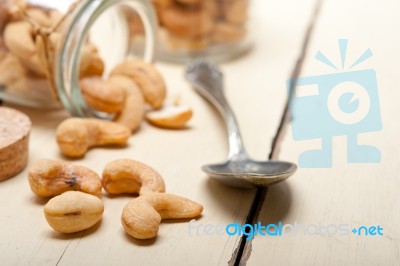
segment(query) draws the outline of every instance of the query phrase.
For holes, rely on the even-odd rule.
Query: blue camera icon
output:
[[[382,130],[382,123],[376,74],[375,70],[369,69],[366,70],[354,71],[299,78],[295,80],[289,80],[287,84],[288,88],[293,81],[296,85],[296,91],[301,93],[294,94],[294,100],[291,111],[292,119],[292,133],[295,140],[301,141],[306,140],[321,139],[321,149],[305,151],[299,156],[299,166],[306,168],[332,168],[332,138],[336,136],[347,136],[347,163],[379,163],[381,159],[380,150],[375,147],[367,145],[358,145],[357,140],[358,134]]]

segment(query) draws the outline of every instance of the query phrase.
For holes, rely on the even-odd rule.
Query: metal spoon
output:
[[[239,187],[250,188],[256,186],[269,186],[280,182],[291,176],[296,171],[297,167],[294,163],[275,161],[253,161],[247,154],[244,148],[238,124],[234,114],[225,97],[223,91],[223,74],[213,65],[205,61],[194,61],[188,65],[186,72],[186,78],[194,87],[197,92],[211,102],[220,112],[225,120],[228,133],[229,149],[228,157],[225,163],[204,165],[201,169],[210,176],[228,185]]]

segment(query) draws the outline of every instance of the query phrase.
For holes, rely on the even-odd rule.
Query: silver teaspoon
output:
[[[211,177],[231,186],[250,188],[256,186],[269,186],[280,182],[293,175],[297,168],[295,164],[287,162],[277,161],[255,161],[250,158],[246,152],[244,147],[236,118],[223,93],[223,75],[215,66],[208,62],[199,60],[193,62],[188,65],[185,76],[197,92],[211,102],[219,111],[225,120],[228,134],[229,150],[227,159],[224,163],[204,165],[201,169]]]

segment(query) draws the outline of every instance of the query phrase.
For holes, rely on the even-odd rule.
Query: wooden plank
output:
[[[227,264],[240,239],[226,235],[209,236],[201,232],[199,236],[189,235],[188,223],[162,223],[157,240],[141,242],[126,236],[120,223],[121,209],[131,199],[127,197],[110,198],[104,195],[105,211],[102,223],[95,228],[69,236],[62,236],[52,231],[46,223],[43,214],[44,201],[37,198],[30,192],[26,170],[16,177],[0,184],[0,222],[2,226],[0,233],[0,264],[65,265],[75,264],[82,265],[159,265],[181,265]],[[161,131],[145,124],[138,134],[133,135],[126,149],[98,149],[90,151],[84,159],[76,162],[87,166],[100,173],[107,162],[120,158],[133,158],[149,164],[162,173],[165,178],[168,192],[188,197],[204,205],[204,214],[195,224],[226,225],[235,221],[244,222],[254,195],[254,190],[242,190],[226,187],[207,178],[200,170],[200,166],[206,163],[222,161],[225,157],[227,147],[224,127],[216,112],[197,95],[183,79],[183,66],[160,64],[160,69],[166,77],[171,92],[181,94],[183,102],[193,107],[195,115],[189,131]],[[285,101],[285,92],[280,89],[279,81],[290,73],[314,0],[309,0],[298,3],[294,1],[277,1],[267,4],[263,0],[254,1],[253,13],[256,48],[247,57],[222,65],[226,80],[226,92],[241,125],[247,149],[254,158],[263,160],[267,157],[269,144],[279,120],[280,111]],[[31,117],[34,126],[31,137],[29,166],[39,158],[61,158],[54,139],[54,132],[57,124],[68,115],[64,112],[51,113],[21,108]]]
[[[369,47],[372,51],[374,56],[353,69],[356,70],[375,69],[377,74],[383,130],[358,135],[359,143],[377,146],[381,151],[382,159],[380,164],[348,164],[346,160],[347,144],[346,137],[334,137],[333,142],[333,167],[325,169],[299,169],[297,174],[286,182],[269,189],[265,203],[258,219],[263,224],[278,223],[289,224],[349,224],[350,228],[362,226],[383,226],[383,236],[357,236],[352,233],[348,235],[314,236],[306,236],[301,233],[295,236],[281,237],[258,236],[253,240],[249,265],[258,265],[266,261],[271,265],[398,265],[400,259],[399,230],[396,226],[400,223],[399,205],[400,201],[398,190],[400,183],[398,176],[398,137],[400,126],[396,109],[398,105],[399,91],[395,89],[397,85],[400,37],[397,33],[399,27],[398,12],[400,5],[399,1],[386,1],[382,3],[374,1],[348,1],[326,0],[324,4],[302,73],[303,77],[339,72],[323,65],[313,58],[319,50],[328,56],[337,65],[341,64],[337,40],[343,38],[348,40],[347,68],[353,62]],[[295,161],[303,151],[320,147],[320,141],[294,141],[289,130],[283,143],[280,158]],[[281,80],[283,90],[285,80]]]

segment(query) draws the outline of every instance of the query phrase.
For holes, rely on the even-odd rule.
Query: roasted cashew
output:
[[[7,24],[4,30],[3,34],[4,42],[7,48],[15,55],[21,59],[32,58],[37,52],[35,41],[33,38],[33,28],[28,22],[24,21],[18,21],[16,22],[12,22]]]
[[[44,211],[45,217],[49,225],[56,231],[63,233],[75,233],[90,228],[101,220],[104,209],[104,205],[101,199],[92,195],[77,191],[69,191],[53,198],[45,205]]]
[[[176,2],[178,2],[184,5],[192,5],[199,4],[203,1],[201,0],[176,0]]]
[[[10,14],[8,5],[1,4],[0,7],[0,32],[3,32],[4,28],[5,27],[7,23],[10,18]]]
[[[86,118],[69,118],[62,122],[57,128],[56,137],[58,144],[63,154],[70,157],[80,157],[84,155],[89,148],[97,146],[114,145],[122,145],[126,143],[132,132],[126,127],[117,123],[98,119]]]
[[[19,59],[12,54],[8,52],[7,51],[3,58],[0,62],[0,84],[4,86],[12,88],[12,85],[19,81],[21,79],[25,77],[26,73],[26,72],[21,63]]]
[[[246,22],[246,21],[248,17],[248,12],[249,0],[231,0],[233,1],[228,1],[222,2],[222,9],[224,17],[225,20],[230,23],[238,25],[241,25]]]
[[[172,0],[152,0],[154,6],[155,4],[155,7],[166,7],[170,6],[174,4],[174,1]]]
[[[147,239],[154,238],[157,234],[161,220],[166,219],[185,219],[197,217],[202,213],[203,206],[188,199],[174,195],[165,193],[148,193],[138,197],[130,202],[124,207],[121,218],[121,222],[127,234],[139,239]]]
[[[76,190],[82,191],[93,195],[100,196],[102,187],[100,177],[93,171],[85,167],[81,166],[54,160],[43,159],[35,162],[29,171],[28,177],[31,190],[37,195],[41,197],[46,197],[55,196],[67,191]]]
[[[138,87],[135,82],[127,77],[123,76],[113,75],[109,80],[110,82],[115,84],[124,90],[125,94],[125,101],[124,106],[121,112],[114,120],[116,122],[126,126],[131,129],[132,132],[136,131],[140,126],[144,118],[145,110],[145,101],[142,93]]]
[[[51,25],[51,21],[49,16],[42,10],[38,8],[30,8],[26,10],[26,14],[30,17],[29,18],[42,27],[50,27]]]
[[[49,11],[49,17],[51,25],[52,26],[54,26],[60,22],[63,17],[63,15],[60,11],[52,9],[52,10]]]
[[[162,76],[154,66],[141,61],[133,60],[129,60],[131,61],[126,61],[116,66],[111,72],[110,76],[118,75],[122,75],[128,77],[134,81],[142,92],[146,102],[150,104],[154,109],[158,109],[162,107],[164,100],[166,96],[166,88],[164,80]]]
[[[160,32],[160,39],[165,42],[169,49],[178,51],[180,50],[184,50],[193,51],[193,52],[202,50],[206,48],[210,45],[210,36],[206,35],[207,36],[191,37],[184,37],[168,32],[165,30]]]
[[[80,82],[80,87],[85,100],[89,106],[96,110],[109,113],[115,113],[119,112],[123,109],[124,105],[125,95],[125,91],[119,86],[109,81],[105,81],[100,78],[96,77],[82,78]]]
[[[120,159],[107,164],[102,175],[102,183],[105,190],[110,194],[118,194],[129,193],[142,194],[148,192],[165,192],[165,185],[162,177],[152,168],[142,163],[128,159]]]
[[[88,77],[93,76],[101,77],[104,71],[105,66],[103,61],[100,56],[97,49],[94,45],[89,42],[85,44],[85,45],[82,49],[81,55],[80,70],[80,78]]]
[[[191,118],[193,114],[192,110],[189,107],[180,105],[173,105],[166,103],[162,109],[148,112],[146,115],[146,119],[152,124],[158,127],[172,129],[180,129],[185,128],[188,122]]]
[[[214,24],[213,15],[208,12],[206,8],[195,8],[197,9],[184,8],[180,6],[172,6],[162,10],[160,13],[160,20],[163,26],[170,32],[179,36],[193,38],[208,35],[213,30]]]
[[[6,56],[8,54],[7,49],[4,44],[3,40],[0,36],[0,64]]]
[[[46,63],[44,63],[44,58],[40,57],[38,53],[36,53],[31,57],[23,59],[19,59],[21,63],[30,75],[34,77],[36,76],[37,79],[42,79],[46,77],[46,75],[50,75],[48,71],[49,71],[46,67]]]

